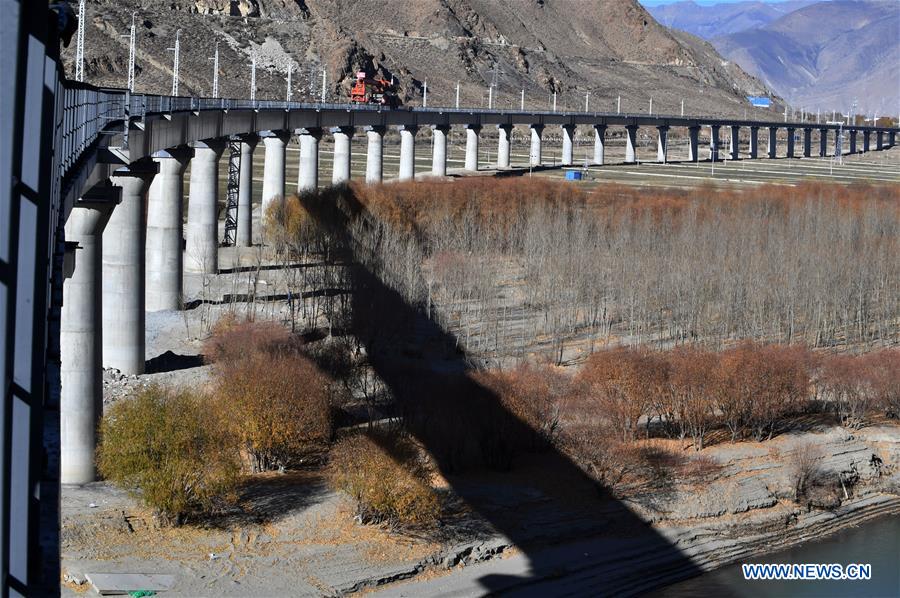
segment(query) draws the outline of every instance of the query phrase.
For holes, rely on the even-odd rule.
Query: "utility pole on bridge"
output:
[[[121,37],[130,37],[129,50],[129,58],[127,76],[127,83],[126,87],[130,92],[134,93],[135,66],[136,44],[136,27],[135,22],[136,16],[136,12],[132,12],[132,21],[129,35],[122,35]]]
[[[171,95],[174,96],[178,96],[179,90],[179,79],[180,57],[180,37],[181,29],[176,30],[176,38],[174,48],[168,48],[168,50],[174,52],[173,77]]]
[[[219,41],[216,42],[214,57],[212,58],[213,62],[213,78],[212,97],[217,98],[219,97]]]
[[[78,12],[78,26],[76,48],[75,75],[75,81],[84,82],[84,40],[85,18],[85,0],[80,0]]]

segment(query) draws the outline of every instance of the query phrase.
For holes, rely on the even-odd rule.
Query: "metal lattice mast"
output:
[[[80,0],[78,12],[78,24],[75,69],[75,81],[84,82],[84,44],[85,16],[85,0]]]
[[[132,21],[130,31],[130,45],[128,71],[128,80],[127,87],[130,92],[134,92],[135,80],[136,39],[136,26],[135,22],[136,18],[136,12],[133,12],[132,17]]]
[[[173,77],[171,95],[174,96],[178,96],[179,84],[180,53],[180,35],[181,31],[179,28],[176,32],[176,39],[174,48],[169,48],[168,51],[174,51]]]
[[[250,101],[255,101],[256,97],[256,56],[254,52],[251,56],[251,72],[250,95]]]
[[[228,177],[226,195],[225,223],[223,245],[232,247],[235,243],[236,237],[238,211],[241,156],[241,148],[242,142],[240,136],[231,136],[229,140],[229,156]]]
[[[321,99],[321,103],[325,103],[326,95],[326,83],[327,71],[325,67],[323,67],[322,78]]]
[[[213,58],[213,86],[212,97],[217,98],[219,97],[219,41],[216,42],[214,57]]]

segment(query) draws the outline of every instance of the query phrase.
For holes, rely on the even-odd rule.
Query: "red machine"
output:
[[[390,108],[398,108],[402,103],[397,93],[396,87],[392,82],[379,78],[368,78],[363,70],[357,73],[357,79],[350,93],[350,103],[355,104],[370,104],[386,106]]]

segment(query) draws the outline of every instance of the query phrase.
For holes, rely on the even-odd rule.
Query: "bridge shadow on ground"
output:
[[[338,186],[300,198],[309,213],[332,234],[350,258],[352,289],[352,312],[347,332],[356,336],[367,351],[371,365],[393,395],[406,429],[426,447],[457,497],[526,556],[529,565],[520,572],[479,576],[477,582],[480,593],[499,594],[622,596],[640,594],[663,584],[702,573],[688,557],[587,475],[565,454],[542,439],[541,431],[534,429],[504,405],[500,397],[478,381],[474,370],[454,338],[426,315],[423,308],[410,304],[376,275],[366,256],[356,253],[350,231],[374,217],[354,195],[353,186]],[[421,240],[417,230],[410,233]]]

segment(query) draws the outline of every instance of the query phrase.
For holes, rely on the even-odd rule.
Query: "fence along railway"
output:
[[[424,126],[432,129],[432,175],[447,174],[447,134],[452,127],[466,128],[465,168],[471,172],[489,166],[479,161],[480,134],[485,126],[497,128],[496,169],[510,168],[511,127],[522,124],[530,128],[530,164],[542,165],[542,134],[547,126],[562,129],[562,166],[572,165],[575,128],[591,126],[594,133],[593,164],[603,166],[608,128],[625,128],[626,162],[637,162],[637,129],[657,128],[656,162],[666,162],[670,128],[687,129],[690,161],[700,161],[700,128],[710,128],[709,160],[761,158],[759,130],[768,131],[767,158],[878,151],[895,145],[898,128],[656,115],[439,108],[388,109],[381,106],[162,96],[99,88],[67,80],[59,63],[57,22],[40,3],[0,0],[5,19],[0,24],[4,88],[0,92],[0,327],[0,372],[4,395],[0,449],[4,485],[0,500],[0,595],[58,594],[59,484],[93,481],[94,430],[102,398],[102,367],[115,367],[128,374],[144,371],[144,310],[181,308],[183,271],[217,272],[218,160],[230,143],[229,194],[226,212],[228,243],[250,245],[250,168],[257,143],[264,145],[263,206],[289,191],[285,179],[286,146],[295,135],[300,145],[298,192],[318,187],[319,141],[328,134],[334,143],[332,185],[350,179],[350,138],[364,131],[367,141],[366,182],[380,182],[384,177],[382,160],[384,132],[395,126],[401,135],[399,179],[415,177],[415,133]],[[191,164],[186,250],[182,256],[182,186],[187,163]],[[749,131],[749,152],[741,155],[741,131]],[[778,131],[788,131],[786,147],[779,154]],[[728,131],[729,144],[722,152],[721,129]],[[801,148],[795,147],[795,134],[802,131]]]

